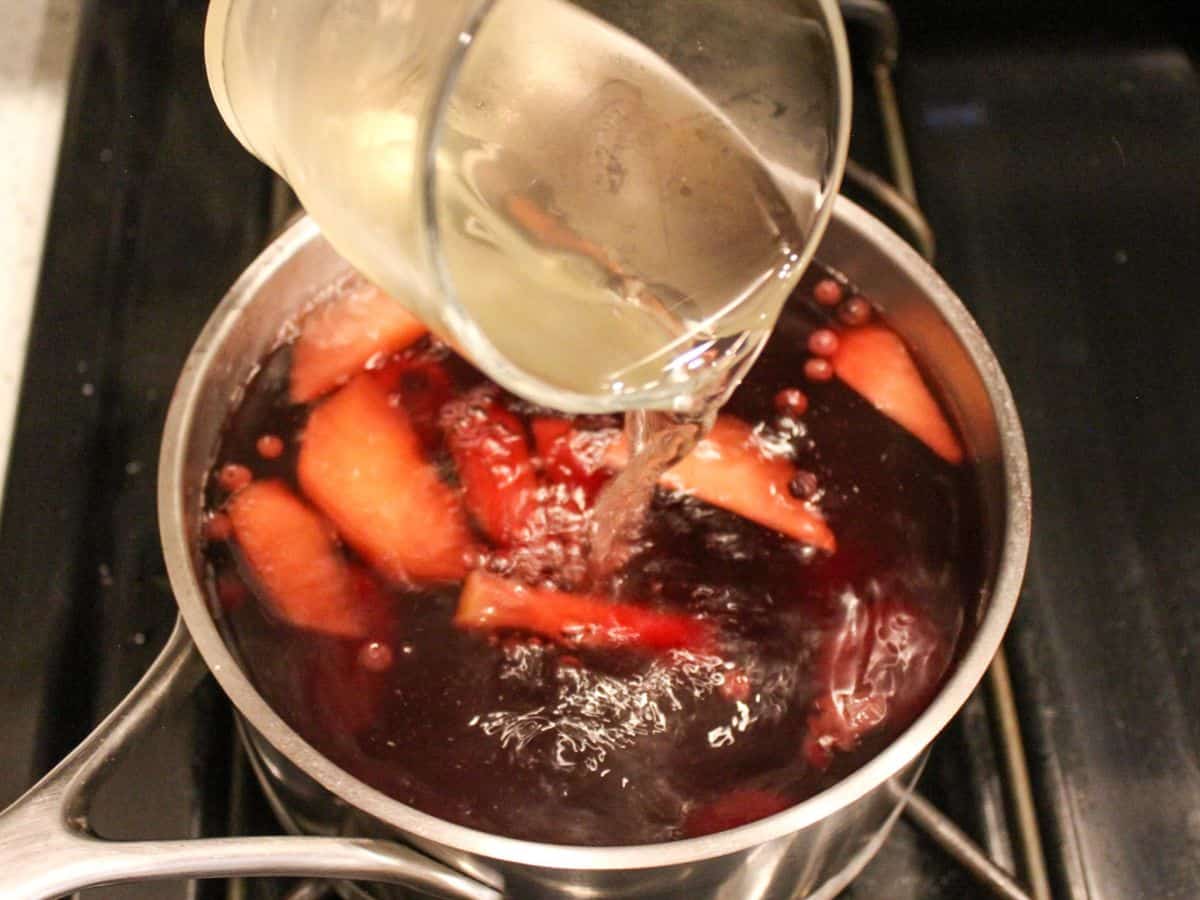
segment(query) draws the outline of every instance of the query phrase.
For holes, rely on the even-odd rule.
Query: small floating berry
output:
[[[819,488],[819,483],[815,474],[809,471],[798,470],[789,482],[789,492],[798,499],[807,500],[814,496]]]
[[[776,410],[781,414],[800,418],[807,410],[809,405],[807,396],[797,388],[786,388],[781,390],[774,396],[774,403]]]
[[[206,540],[212,543],[222,542],[228,540],[232,533],[232,523],[224,512],[214,512],[208,518],[204,526],[204,532]]]
[[[377,673],[385,672],[392,667],[394,660],[393,651],[388,644],[378,641],[368,641],[361,646],[358,655],[359,665],[366,670]]]
[[[870,320],[872,311],[870,304],[862,297],[856,296],[850,298],[840,305],[837,311],[838,318],[846,325],[855,326],[861,325]]]
[[[805,375],[809,380],[817,382],[824,382],[829,381],[833,377],[834,371],[832,364],[828,359],[821,357],[812,357],[805,361],[804,370]]]
[[[817,356],[824,357],[829,357],[835,354],[839,343],[837,335],[832,329],[822,328],[814,331],[810,334],[807,345],[810,352]]]
[[[284,448],[284,442],[279,436],[272,434],[264,434],[258,438],[256,445],[256,449],[258,453],[263,459],[272,460],[279,458],[283,454]]]
[[[813,289],[814,299],[823,306],[835,306],[843,299],[844,293],[842,286],[837,280],[826,278],[817,282]]]
[[[218,474],[218,482],[221,488],[230,493],[234,493],[248,486],[252,480],[252,472],[245,466],[233,462],[222,467]]]

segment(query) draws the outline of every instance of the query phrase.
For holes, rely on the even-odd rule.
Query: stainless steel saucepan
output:
[[[389,883],[435,896],[463,898],[532,897],[747,898],[830,897],[854,877],[884,840],[922,764],[929,744],[964,704],[995,654],[1012,615],[1026,561],[1030,529],[1030,489],[1024,441],[1008,387],[988,344],[960,302],[930,267],[896,235],[851,202],[839,200],[817,258],[844,274],[884,309],[889,320],[917,350],[932,378],[938,382],[979,466],[984,504],[985,591],[969,641],[950,677],[928,709],[882,753],[836,785],[789,810],[743,827],[700,838],[645,846],[591,848],[551,845],[508,839],[443,821],[395,801],[344,772],[306,743],[269,707],[223,639],[206,596],[202,552],[202,485],[214,460],[224,419],[258,362],[280,339],[281,329],[320,289],[347,269],[309,220],[302,220],[277,239],[244,273],[213,314],[184,366],[166,424],[159,474],[159,513],[163,550],[182,618],[158,661],[126,700],[76,751],[0,816],[0,895],[8,900],[52,898],[95,884],[165,878],[290,875]],[[311,835],[124,842],[105,841],[88,831],[89,798],[109,768],[159,711],[191,690],[207,665],[234,704],[253,749],[258,771],[284,820]]]

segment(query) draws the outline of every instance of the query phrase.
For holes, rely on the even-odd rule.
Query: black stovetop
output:
[[[1009,16],[1000,3],[972,6],[934,1],[904,3],[898,86],[921,202],[938,238],[938,267],[974,312],[1008,373],[1027,431],[1035,488],[1035,533],[1026,589],[1007,645],[1053,896],[1071,898],[1193,897],[1200,893],[1200,491],[1194,455],[1200,444],[1200,324],[1195,287],[1200,281],[1200,81],[1182,18],[1061,3],[1018,4]],[[132,686],[162,643],[175,614],[156,535],[154,483],[162,421],[180,365],[215,301],[270,237],[273,181],[233,142],[210,103],[202,65],[203,2],[92,3],[85,16],[0,528],[0,698],[6,729],[0,748],[0,807],[8,803],[58,759]],[[162,837],[249,832],[275,827],[246,774],[223,698],[210,682],[140,745],[99,798],[94,824],[110,837]],[[938,741],[920,789],[1004,865],[1024,877],[989,698],[982,691]],[[983,896],[969,875],[904,819],[846,897],[909,900]],[[112,887],[86,893],[97,900],[280,897],[289,885],[212,883]],[[887,173],[874,97],[860,77],[853,157]]]

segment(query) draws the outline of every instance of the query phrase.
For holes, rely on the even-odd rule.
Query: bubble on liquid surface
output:
[[[552,702],[524,710],[495,710],[472,722],[488,736],[496,738],[502,747],[561,769],[581,768],[598,773],[610,752],[627,749],[643,737],[665,733],[672,718],[689,704],[702,700],[720,688],[725,679],[723,661],[717,657],[676,651],[651,663],[643,673],[628,677],[618,677],[579,666],[558,666],[555,677],[555,695]],[[534,662],[529,652],[510,653],[500,678],[540,677],[543,658]]]

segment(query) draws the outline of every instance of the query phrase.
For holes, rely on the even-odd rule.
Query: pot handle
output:
[[[178,619],[164,649],[133,690],[68,757],[0,815],[0,896],[9,900],[51,900],[86,887],[122,882],[215,877],[291,876],[390,882],[454,900],[499,900],[503,894],[399,843],[373,839],[279,836],[133,841],[109,841],[92,833],[87,820],[93,795],[131,742],[147,728],[164,708],[188,695],[207,671],[182,621]]]

